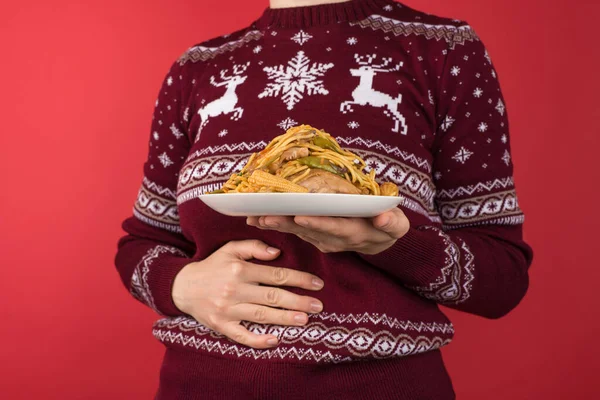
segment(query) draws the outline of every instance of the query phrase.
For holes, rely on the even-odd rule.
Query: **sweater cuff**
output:
[[[442,238],[438,235],[428,231],[421,231],[411,227],[407,233],[402,238],[398,239],[394,245],[380,253],[372,255],[360,254],[363,259],[373,265],[399,278],[404,284],[417,286],[427,282],[433,282],[439,277],[441,268],[444,264],[445,255],[445,247]]]
[[[150,250],[142,260],[136,269],[132,287],[132,292],[140,296],[145,303],[156,311],[167,316],[178,316],[185,315],[182,311],[178,309],[174,303],[172,296],[172,288],[175,277],[184,267],[194,260],[187,257],[179,250],[173,247],[161,246],[157,246]]]

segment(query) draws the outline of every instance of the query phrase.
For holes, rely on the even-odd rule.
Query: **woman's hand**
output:
[[[242,320],[266,324],[303,326],[309,321],[306,313],[316,313],[322,311],[323,305],[319,300],[306,296],[301,296],[274,286],[291,286],[315,291],[323,288],[323,282],[317,277],[311,274],[291,269],[253,264],[247,261],[253,259],[268,261],[277,258],[279,251],[258,240],[230,241],[203,261],[191,263],[182,269],[175,278],[172,291],[172,295],[175,305],[183,312],[190,315],[202,324],[242,344],[259,349],[277,346],[277,338],[273,335],[261,335],[252,333],[240,324]],[[282,310],[275,307],[287,309]]]
[[[312,244],[324,253],[333,252],[354,251],[365,254],[376,254],[387,249],[408,232],[410,224],[406,216],[398,207],[371,219],[367,218],[310,217],[303,216],[289,217],[274,216],[258,217],[251,217],[247,218],[247,224],[262,229],[267,229],[294,234]]]

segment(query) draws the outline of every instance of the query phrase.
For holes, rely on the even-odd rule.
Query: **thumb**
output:
[[[221,250],[236,257],[237,258],[245,260],[256,259],[266,261],[272,260],[278,257],[280,250],[269,246],[260,240],[245,240],[241,241],[231,241],[221,248]]]
[[[410,227],[410,223],[408,219],[405,215],[398,207],[394,209],[386,212],[379,215],[373,219],[373,226],[378,229],[386,233],[396,239],[403,237],[408,231]]]

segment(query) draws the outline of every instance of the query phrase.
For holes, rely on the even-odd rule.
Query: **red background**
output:
[[[151,399],[156,388],[163,347],[151,337],[152,312],[132,299],[122,287],[113,264],[120,223],[130,212],[140,182],[155,95],[171,63],[191,44],[246,26],[267,5],[266,1],[151,0],[55,1],[31,0],[27,2],[3,1],[0,6],[0,153],[0,236],[1,258],[0,399]],[[459,399],[585,399],[600,396],[598,373],[600,365],[597,283],[600,279],[598,255],[599,134],[597,17],[600,13],[597,1],[501,0],[406,0],[409,5],[434,13],[468,20],[483,38],[499,71],[510,114],[517,187],[526,215],[526,236],[536,252],[530,290],[520,307],[502,320],[492,321],[448,310],[457,328],[456,340],[443,351]]]

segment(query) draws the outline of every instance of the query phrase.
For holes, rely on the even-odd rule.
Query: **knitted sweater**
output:
[[[127,235],[120,240],[116,262],[122,281],[134,296],[163,316],[153,327],[153,336],[178,353],[183,366],[185,358],[209,354],[212,359],[249,361],[274,370],[283,364],[317,365],[399,358],[432,351],[450,343],[455,329],[439,308],[439,304],[490,318],[503,316],[517,305],[526,292],[532,252],[522,239],[523,216],[515,195],[507,113],[495,69],[479,37],[466,22],[431,16],[390,0],[355,0],[345,3],[283,9],[269,9],[250,27],[191,47],[170,67],[156,101],[143,180],[131,217],[122,224]],[[256,152],[289,127],[303,122],[330,132],[342,146],[360,155],[377,174],[378,180],[396,182],[404,199],[401,207],[411,221],[411,230],[392,247],[374,256],[347,252],[325,254],[293,235],[247,227],[244,218],[227,217],[212,211],[196,197],[218,188]],[[323,301],[325,311],[310,316],[306,326],[281,326],[242,322],[251,332],[276,334],[281,343],[273,349],[259,350],[240,345],[196,322],[175,307],[170,293],[175,275],[187,264],[205,258],[230,240],[259,239],[283,251],[278,259],[263,264],[309,271],[325,280],[325,288],[311,295]],[[295,293],[310,294],[300,288],[285,288]]]

